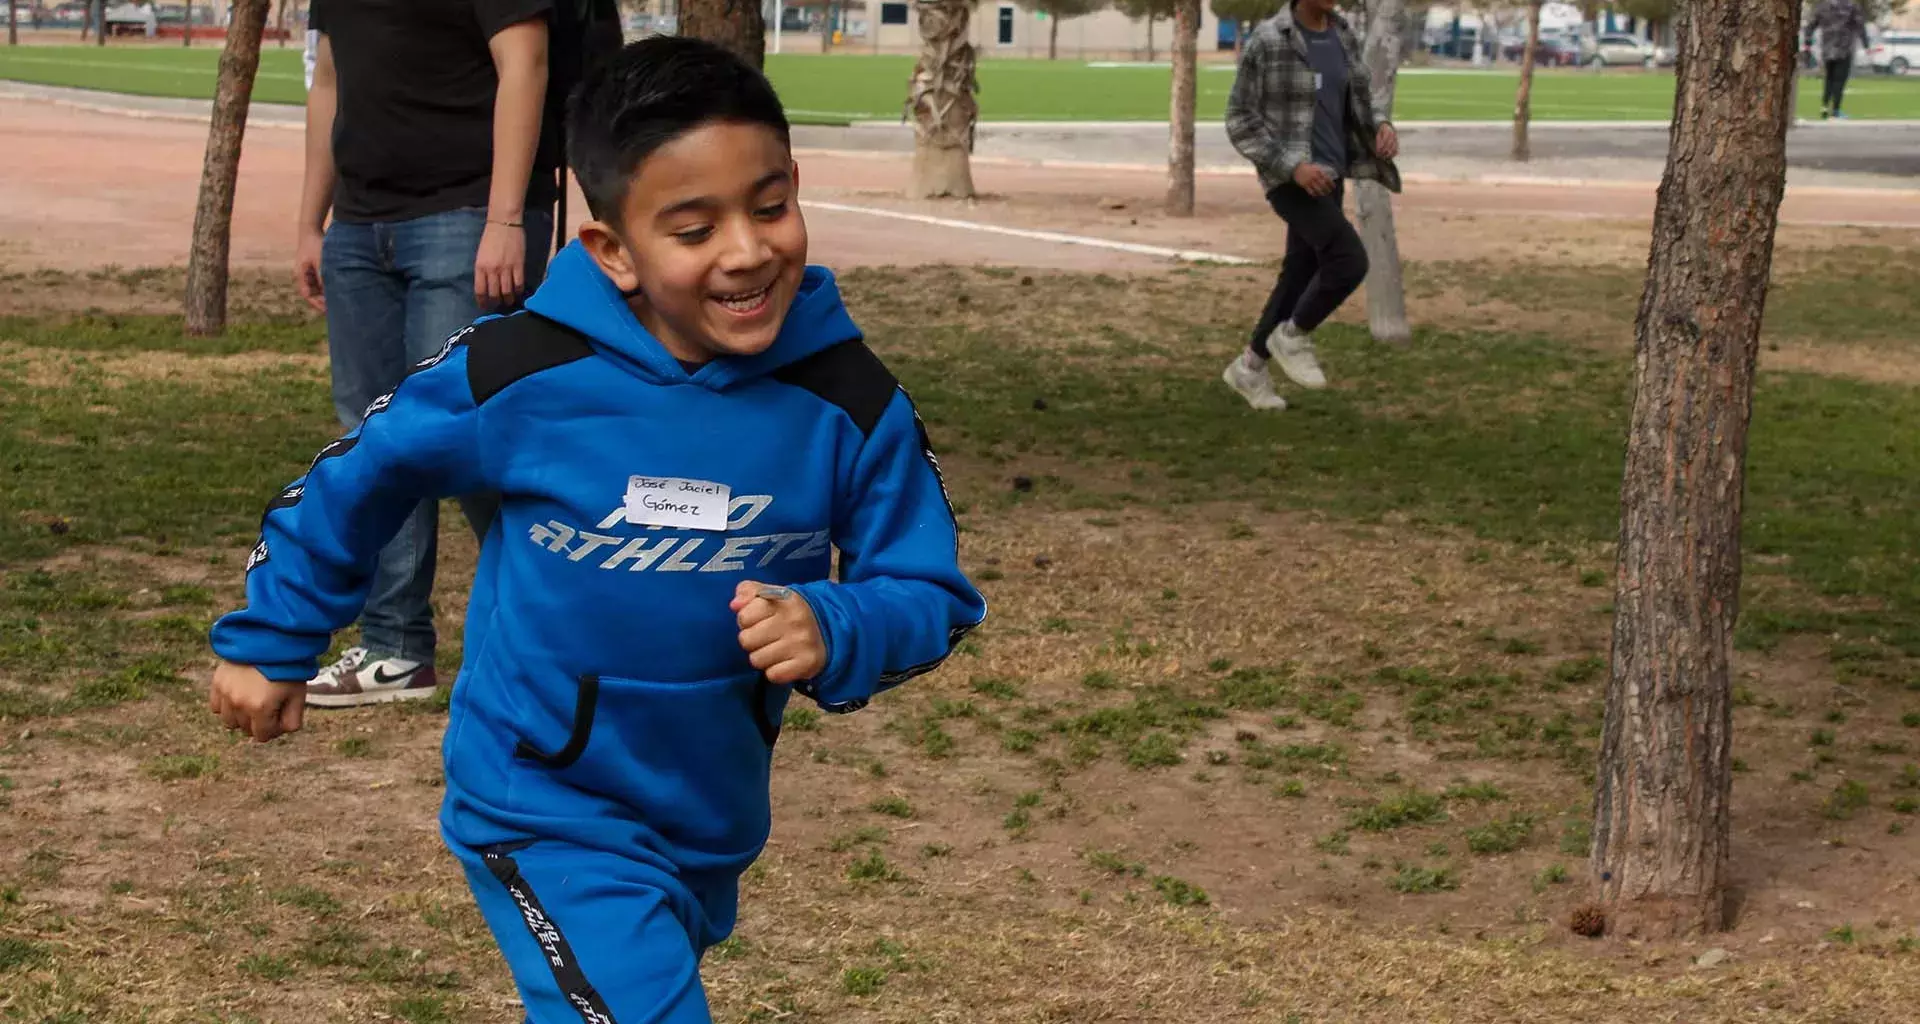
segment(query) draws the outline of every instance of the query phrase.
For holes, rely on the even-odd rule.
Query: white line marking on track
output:
[[[1257,261],[1241,257],[1198,250],[1184,250],[1092,237],[1008,227],[972,221],[937,217],[885,209],[803,199],[803,206],[829,211],[873,216],[961,230],[965,230],[1054,243],[1107,249],[1141,255],[1198,263],[1215,263],[1235,266],[1254,265]]]

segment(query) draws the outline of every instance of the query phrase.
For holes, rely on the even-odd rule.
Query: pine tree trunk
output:
[[[1048,57],[1049,61],[1057,60],[1058,47],[1059,17],[1055,15],[1049,15],[1049,44]]]
[[[1155,61],[1157,55],[1154,34],[1156,17],[1150,12],[1147,17],[1147,62],[1151,63]]]
[[[1201,17],[1200,0],[1175,0],[1175,38],[1173,44],[1170,125],[1169,178],[1166,208],[1170,216],[1187,217],[1193,216],[1195,203],[1195,140],[1197,57],[1197,36]]]
[[[908,105],[915,127],[915,149],[908,195],[912,198],[972,198],[975,192],[969,166],[978,114],[975,49],[967,38],[973,0],[915,0],[922,40],[921,53],[911,78]]]
[[[758,0],[680,0],[679,34],[712,42],[723,46],[757,68],[764,68],[765,34],[764,18]]]
[[[245,127],[257,69],[269,0],[234,0],[221,58],[190,250],[185,305],[185,324],[188,335],[217,335],[225,331],[231,218]]]
[[[1391,192],[1375,181],[1355,181],[1354,188],[1362,238],[1371,265],[1365,285],[1370,329],[1374,340],[1393,345],[1408,345],[1412,337],[1406,310],[1402,265],[1398,248]],[[1363,58],[1372,75],[1375,116],[1390,121],[1394,102],[1404,27],[1403,0],[1374,0],[1370,5]]]
[[[1512,159],[1517,162],[1530,162],[1530,143],[1529,132],[1531,95],[1536,65],[1539,40],[1542,2],[1535,0],[1530,3],[1529,32],[1522,63],[1520,83],[1518,88],[1514,118],[1514,134]]]
[[[1738,610],[1744,466],[1758,339],[1785,176],[1785,148],[1799,11],[1799,0],[1691,0],[1679,8],[1678,88],[1667,166],[1657,201],[1648,276],[1637,322],[1636,388],[1623,482],[1612,662],[1596,791],[1591,865],[1612,932],[1652,939],[1724,928],[1730,793],[1730,645]]]

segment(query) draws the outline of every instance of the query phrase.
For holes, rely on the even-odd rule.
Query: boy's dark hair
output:
[[[632,178],[643,161],[660,147],[703,124],[720,120],[765,126],[790,145],[790,129],[781,102],[768,80],[757,70],[717,44],[685,37],[655,36],[628,45],[591,68],[568,101],[568,159],[594,218],[616,224]]]

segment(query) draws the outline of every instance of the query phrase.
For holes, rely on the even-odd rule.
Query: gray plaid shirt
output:
[[[1860,7],[1851,0],[1824,0],[1807,23],[1804,42],[1811,47],[1817,31],[1820,43],[1821,59],[1825,61],[1852,61],[1856,42],[1869,47],[1871,43],[1866,31],[1867,19]]]
[[[1305,41],[1296,29],[1290,5],[1256,28],[1243,45],[1238,72],[1227,104],[1226,131],[1236,150],[1254,165],[1266,192],[1291,182],[1298,167],[1311,161],[1316,77],[1308,61]],[[1371,76],[1361,58],[1358,40],[1347,22],[1337,14],[1329,16],[1347,56],[1349,75],[1347,117],[1352,179],[1377,181],[1396,193],[1402,188],[1399,172],[1392,162],[1379,157],[1375,148],[1379,123],[1373,108]]]

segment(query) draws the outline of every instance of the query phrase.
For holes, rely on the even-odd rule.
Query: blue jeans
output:
[[[370,403],[397,388],[412,367],[437,353],[447,337],[482,314],[474,294],[474,262],[485,223],[484,209],[462,209],[400,222],[332,223],[326,233],[321,261],[331,366],[333,400],[340,423],[348,431],[358,428]],[[363,644],[375,658],[398,657],[430,664],[434,659],[436,636],[430,600],[436,568],[437,502],[422,502],[381,554],[361,621]],[[552,242],[552,210],[526,210],[527,292],[543,278]],[[484,537],[499,506],[498,494],[462,495],[460,505],[477,536]]]

